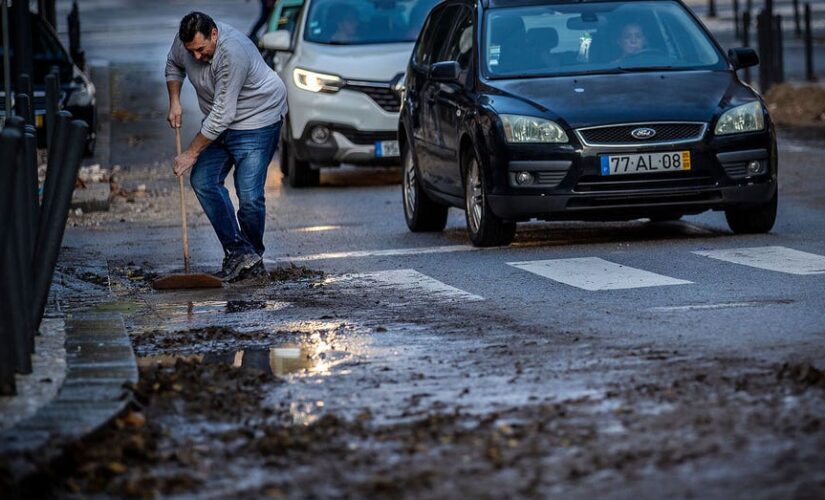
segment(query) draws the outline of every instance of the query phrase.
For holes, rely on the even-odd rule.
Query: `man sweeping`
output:
[[[168,121],[174,129],[182,126],[180,96],[183,80],[187,75],[196,91],[200,108],[205,116],[200,130],[187,149],[173,160],[174,174],[181,176],[191,169],[191,184],[223,247],[225,256],[221,270],[217,275],[227,282],[266,275],[262,257],[264,250],[263,239],[266,215],[264,190],[268,166],[276,150],[283,117],[287,113],[286,92],[283,82],[266,64],[257,49],[245,34],[200,12],[192,12],[181,19],[180,28],[168,55],[165,73],[170,103]],[[239,202],[237,217],[224,182],[233,166],[235,186]]]

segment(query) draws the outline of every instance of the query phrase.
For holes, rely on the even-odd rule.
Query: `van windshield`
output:
[[[483,52],[485,72],[490,78],[505,78],[633,71],[654,71],[696,69],[723,69],[728,66],[714,44],[682,6],[672,1],[655,0],[638,2],[607,2],[549,5],[492,9],[486,12],[484,23],[484,47]]]
[[[346,45],[414,42],[418,36],[424,21],[430,10],[439,0],[314,0],[311,5],[307,16],[304,39],[309,42],[336,45]]]

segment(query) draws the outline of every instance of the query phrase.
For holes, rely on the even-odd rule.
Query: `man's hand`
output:
[[[167,119],[169,123],[172,128],[180,128],[182,125],[182,107],[179,102],[170,103],[170,107]]]
[[[175,174],[179,177],[185,174],[189,170],[193,167],[198,157],[187,150],[182,153],[174,158],[173,163],[173,170]]]

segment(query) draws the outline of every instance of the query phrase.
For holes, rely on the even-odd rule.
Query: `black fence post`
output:
[[[71,10],[67,17],[67,22],[69,34],[69,44],[70,54],[74,62],[81,70],[85,70],[85,54],[81,49],[80,37],[81,31],[79,10],[77,0],[74,0],[72,4]]]
[[[0,395],[13,395],[16,391],[15,379],[16,359],[15,355],[16,349],[14,331],[11,327],[11,321],[1,321],[0,326],[0,342],[3,346],[0,350]],[[14,162],[4,161],[0,163],[0,205],[0,241],[7,241],[9,227],[12,192],[14,188],[16,171]],[[16,157],[22,138],[18,130],[10,128],[4,128],[0,133],[0,158],[8,159]],[[4,289],[0,288],[0,306],[8,301]],[[0,265],[5,274],[6,269],[4,259],[0,259]],[[5,253],[4,249],[0,248],[0,253]],[[5,278],[0,283],[5,282]]]
[[[6,120],[6,127],[15,129],[21,134],[21,141],[14,159],[16,173],[14,177],[14,187],[11,197],[11,210],[9,231],[4,245],[3,266],[5,270],[3,281],[0,285],[4,290],[5,300],[3,313],[13,331],[15,352],[16,369],[18,373],[28,374],[32,372],[31,354],[34,348],[34,329],[27,305],[32,302],[31,249],[32,229],[29,225],[30,221],[29,197],[26,193],[27,187],[27,178],[25,172],[30,160],[26,157],[25,138],[25,121],[19,117],[12,117]]]
[[[773,39],[775,45],[773,53],[774,57],[774,83],[782,83],[785,81],[784,66],[784,46],[782,24],[782,15],[775,15],[773,21],[774,34]]]
[[[799,7],[799,0],[793,0],[793,10],[795,26],[795,34],[798,39],[802,36],[801,19]]]
[[[757,15],[757,41],[759,52],[760,65],[759,66],[759,82],[760,90],[764,95],[773,84],[773,71],[775,67],[773,52],[775,45],[772,39],[772,19],[766,8]]]
[[[51,73],[45,76],[45,85],[46,111],[45,126],[47,148],[51,148],[55,131],[55,118],[58,111],[59,89],[59,81],[57,75]]]
[[[13,23],[15,36],[11,42],[14,54],[14,63],[13,74],[18,76],[24,74],[33,74],[33,36],[31,27],[32,25],[30,17],[29,4],[25,1],[17,1],[12,3],[11,8],[11,23]],[[12,83],[17,79],[11,79]]]
[[[732,0],[733,12],[733,18],[734,30],[736,39],[741,40],[740,21],[739,4],[739,0]]]
[[[813,59],[813,38],[811,22],[811,9],[810,2],[806,2],[804,10],[805,24],[804,42],[805,50],[805,56],[806,78],[808,81],[813,82],[817,80],[814,70]]]
[[[31,102],[28,94],[15,92],[15,98],[14,113],[18,116],[22,118],[27,123],[31,123],[30,118],[33,114],[32,109]]]
[[[716,5],[715,0],[708,0],[708,17],[713,18],[715,18],[717,15]]]
[[[43,195],[37,227],[36,248],[40,249],[45,243],[47,237],[48,219],[57,188],[59,173],[64,167],[69,128],[72,118],[70,112],[60,111],[55,120],[53,143],[48,153],[47,171],[43,189]],[[41,251],[37,249],[36,254],[40,255]]]
[[[76,120],[69,125],[66,152],[59,174],[53,200],[50,207],[50,212],[46,217],[47,221],[46,236],[41,245],[39,241],[36,257],[38,265],[34,288],[35,292],[34,299],[36,326],[40,325],[47,302],[49,290],[65,230],[66,221],[76,180],[85,150],[88,133],[88,126],[84,121]]]
[[[744,47],[750,47],[750,37],[751,15],[750,11],[745,11],[742,16],[742,42]],[[749,85],[751,82],[751,70],[749,67],[744,69],[744,76],[745,80]]]

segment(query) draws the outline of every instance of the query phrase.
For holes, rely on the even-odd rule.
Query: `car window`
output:
[[[487,75],[493,77],[520,77],[601,72],[639,71],[648,68],[657,70],[676,69],[727,68],[726,62],[712,41],[680,4],[669,0],[654,0],[635,2],[609,2],[566,4],[491,9],[484,16],[484,68]]]
[[[459,6],[450,6],[434,14],[429,22],[433,24],[432,30],[428,37],[427,44],[423,51],[419,60],[420,64],[425,65],[429,65],[439,61],[445,52],[449,41],[448,38],[454,25],[454,16],[458,13]]]
[[[466,70],[469,64],[472,51],[473,39],[473,19],[472,12],[469,8],[462,7],[457,18],[452,22],[456,27],[453,31],[449,41],[445,46],[445,50],[439,56],[439,61],[457,61],[462,70]]]
[[[280,12],[276,12],[271,21],[269,31],[284,30],[288,31],[291,35],[295,30],[297,19],[302,7],[300,4],[295,6],[287,6],[282,8]]]
[[[316,0],[311,3],[307,16],[304,39],[310,42],[337,45],[375,44],[380,43],[408,43],[416,40],[427,15],[438,0]]]

